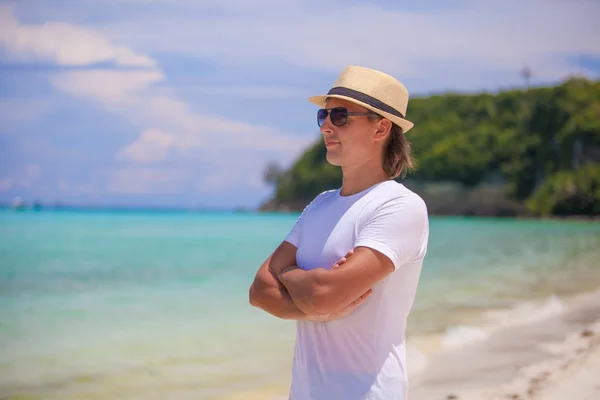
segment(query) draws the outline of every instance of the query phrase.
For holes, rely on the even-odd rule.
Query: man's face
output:
[[[376,135],[380,121],[373,120],[365,116],[349,116],[346,123],[341,126],[335,126],[331,121],[329,115],[322,125],[320,129],[323,136],[327,152],[326,158],[330,164],[338,166],[347,166],[360,165],[372,158],[380,153],[380,147],[377,142],[381,140]],[[369,110],[354,103],[345,100],[334,98],[327,99],[326,108],[329,109],[337,107],[343,107],[347,108],[349,112],[369,112]]]

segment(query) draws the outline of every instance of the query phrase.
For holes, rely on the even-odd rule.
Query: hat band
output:
[[[328,95],[339,95],[349,97],[362,102],[380,110],[387,113],[394,115],[403,119],[405,119],[404,115],[394,108],[383,102],[373,97],[361,92],[351,89],[344,87],[335,87],[328,91]]]

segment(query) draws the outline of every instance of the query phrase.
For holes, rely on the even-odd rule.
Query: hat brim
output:
[[[380,110],[370,105],[355,99],[351,97],[340,95],[321,95],[317,96],[313,96],[308,98],[310,102],[320,107],[326,107],[326,100],[329,98],[336,98],[352,102],[363,107],[372,111],[388,119],[402,128],[403,133],[405,133],[411,129],[415,125],[412,122],[397,116]]]

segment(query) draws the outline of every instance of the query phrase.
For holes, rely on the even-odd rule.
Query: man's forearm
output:
[[[302,312],[294,302],[286,289],[282,287],[283,290],[272,288],[254,294],[252,304],[253,305],[279,318],[296,320],[305,319],[308,317],[306,313]]]
[[[287,290],[291,298],[301,311],[310,314],[320,315],[329,314],[335,314],[345,308],[358,299],[345,299],[333,292],[331,275],[334,271],[321,268],[316,268],[308,271],[295,267],[286,267],[278,276],[279,280]]]
[[[319,273],[324,271],[320,271],[314,270],[306,271],[296,267],[287,267],[277,277],[288,292],[290,297],[301,311],[308,314],[324,314],[319,308],[319,300],[321,296],[321,287],[318,282]]]
[[[352,248],[346,255],[339,260],[330,268],[316,268],[309,270],[304,270],[296,266],[288,266],[273,274],[284,287],[293,301],[301,311],[309,315],[320,315],[320,321],[336,319],[350,314],[365,301],[372,292],[370,288],[354,298],[345,292],[349,285],[344,283],[340,284],[340,272],[345,267],[340,268],[349,258],[354,256],[355,252]],[[336,289],[336,278],[338,281]]]
[[[262,275],[260,279],[253,284],[250,290],[250,303],[254,306],[259,308],[281,319],[298,320],[313,320],[311,321],[321,320],[327,316],[315,315],[310,315],[302,311],[295,303],[287,290],[270,271]]]

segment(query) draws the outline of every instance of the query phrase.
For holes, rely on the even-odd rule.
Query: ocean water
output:
[[[0,211],[0,399],[285,399],[289,384],[295,327],[293,322],[279,320],[248,305],[248,289],[256,271],[296,221],[297,214],[149,212],[94,212],[72,211],[15,212]],[[563,297],[600,288],[600,222],[431,217],[430,244],[408,330],[410,368],[417,370],[432,352],[444,347],[456,346],[472,340],[483,340],[491,328],[514,323],[525,323],[561,310]]]

